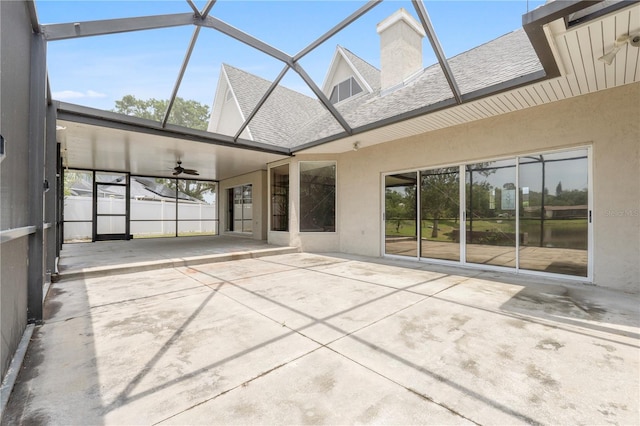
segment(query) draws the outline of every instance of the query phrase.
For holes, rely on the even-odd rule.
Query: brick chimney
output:
[[[378,24],[376,28],[380,36],[381,56],[381,90],[385,91],[401,84],[409,77],[423,69],[422,58],[422,39],[426,35],[420,23],[415,20],[405,9],[403,7]]]

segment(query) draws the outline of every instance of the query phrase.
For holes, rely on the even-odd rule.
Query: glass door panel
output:
[[[103,197],[98,198],[97,203],[97,211],[98,215],[126,215],[126,201],[124,195],[116,195],[110,194],[109,196]],[[100,186],[102,185],[98,184],[98,191],[101,192]],[[124,191],[124,188],[118,188],[121,189]]]
[[[124,235],[126,231],[126,216],[97,216],[97,233],[99,236],[118,235]]]
[[[94,195],[93,193],[95,209],[94,216],[94,241],[111,240],[124,240],[129,238],[129,179],[128,175],[121,173],[117,173],[95,172]]]
[[[524,237],[521,242],[519,256],[520,268],[525,269],[577,276],[588,276],[588,153],[586,149],[557,153],[521,157],[519,161],[520,207],[520,232]]]
[[[514,268],[516,267],[516,174],[515,159],[488,162],[466,165],[466,262]]]
[[[243,232],[247,233],[252,232],[253,215],[252,214],[252,185],[245,185],[229,189],[230,202],[229,215],[229,231],[236,232]]]
[[[243,195],[242,204],[242,232],[252,232],[253,219],[252,208],[252,185],[247,185],[242,187],[242,197]]]
[[[96,172],[96,181],[99,183],[121,185],[126,183],[126,173],[110,172]]]
[[[64,243],[80,241],[84,242],[92,240],[93,220],[93,172],[70,170],[63,170],[64,182],[63,226],[63,239]]]
[[[421,195],[420,199],[421,227],[421,257],[456,261],[460,261],[460,231],[459,208],[460,190],[459,167],[426,170],[420,172],[420,185]]]
[[[417,203],[417,172],[405,173],[385,176],[385,254],[389,254],[414,257],[418,257]]]

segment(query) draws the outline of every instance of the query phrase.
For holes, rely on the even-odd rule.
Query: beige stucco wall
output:
[[[219,230],[220,234],[235,234],[232,232],[227,232],[228,209],[229,203],[227,190],[236,186],[252,184],[252,191],[253,229],[250,235],[253,239],[262,240],[267,240],[267,234],[268,225],[267,216],[267,177],[266,170],[259,170],[254,172],[221,181],[219,185],[219,219]]]
[[[639,117],[640,103],[640,83],[625,86],[450,128],[349,152],[338,156],[338,228],[341,252],[373,256],[381,256],[382,173],[456,164],[518,154],[576,146],[592,146],[594,210],[594,284],[640,293],[640,130]]]

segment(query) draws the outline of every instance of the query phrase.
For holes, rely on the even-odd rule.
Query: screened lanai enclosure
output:
[[[269,20],[263,25],[252,24],[251,17],[265,5],[239,2],[185,0],[181,2],[144,3],[108,13],[105,3],[61,9],[29,2],[35,30],[46,44],[47,97],[57,111],[56,137],[59,141],[65,200],[59,221],[64,227],[62,242],[211,234],[222,232],[252,233],[256,228],[251,197],[252,185],[245,182],[228,189],[221,198],[217,182],[256,170],[299,153],[320,152],[331,143],[333,152],[362,148],[386,141],[371,131],[430,113],[434,113],[553,77],[561,73],[549,44],[532,42],[543,36],[542,26],[564,15],[570,27],[625,7],[625,2],[555,4],[547,15],[533,11],[544,2],[512,2],[495,7],[514,7],[516,22],[483,24],[475,18],[477,5],[465,4],[450,11],[445,3],[417,1],[297,2],[269,2]],[[414,228],[415,248],[406,242],[407,227],[396,220],[395,231],[384,231],[397,247],[386,246],[386,254],[405,253],[415,257],[516,267],[528,257],[521,249],[537,241],[537,247],[558,247],[558,235],[572,235],[580,225],[565,220],[560,227],[559,216],[583,220],[589,205],[584,198],[576,209],[551,195],[542,200],[526,186],[518,187],[518,208],[501,208],[502,197],[515,196],[516,178],[509,177],[496,187],[468,163],[463,174],[454,167],[415,171],[413,179],[420,192],[406,212],[418,224]],[[393,68],[396,22],[408,21],[413,44],[426,35],[427,42],[419,48],[419,62],[404,50],[405,60],[422,74],[414,81]],[[335,230],[335,200],[308,206],[299,221],[301,231]],[[487,73],[503,73],[504,64],[490,54],[489,44],[499,41],[514,47],[512,60],[521,67],[505,80],[483,81]],[[273,231],[289,230],[289,208],[281,203],[269,203]],[[501,111],[529,106],[529,91],[489,108]],[[199,180],[174,179],[170,172],[178,160],[199,173]],[[444,119],[439,126],[479,119],[477,106]],[[100,90],[74,91],[65,90],[74,76],[90,75],[87,83]],[[109,66],[109,84],[98,71],[117,54],[130,61],[122,67]],[[565,249],[587,250],[587,233],[581,236],[561,245]],[[153,63],[160,62],[151,79],[134,71],[135,67],[147,73],[140,56]],[[479,244],[512,248],[502,253],[474,254]],[[286,22],[288,30],[300,37],[281,38],[273,30]],[[490,168],[493,179],[515,171],[515,162],[511,168]],[[94,69],[70,68],[64,64],[81,58]],[[520,15],[527,14],[523,31],[501,35],[520,25]],[[479,210],[476,203],[487,197],[495,201]],[[586,276],[587,260],[580,261],[578,276]],[[159,99],[142,100],[152,86]],[[481,62],[465,52],[484,43],[477,51]],[[180,40],[163,49],[157,40]],[[412,95],[401,94],[403,86],[416,87]],[[257,74],[248,73],[242,63],[259,70]],[[112,174],[111,186],[98,180]],[[449,30],[452,15],[461,23]],[[460,238],[460,224],[464,222],[466,238]],[[522,172],[536,167],[517,163]],[[466,197],[455,190],[468,185]],[[92,193],[80,192],[82,186],[92,187]],[[352,76],[344,63],[350,64],[356,71]],[[527,206],[529,195],[539,204]],[[321,187],[309,182],[307,191]],[[310,27],[307,17],[318,16]],[[319,218],[328,207],[333,213]],[[226,104],[238,104],[236,112]],[[587,191],[587,186],[569,191]],[[367,47],[381,45],[381,51]]]
[[[640,197],[637,108],[640,94],[640,1],[522,0],[504,2],[396,0],[346,1],[258,1],[192,0],[127,2],[18,0],[0,2],[2,39],[0,131],[2,271],[2,375],[28,324],[42,323],[45,284],[55,278],[64,243],[87,241],[106,247],[104,240],[173,237],[163,241],[181,243],[196,235],[249,238],[306,252],[328,252],[387,258],[568,281],[638,293],[640,247],[638,201]]]
[[[63,170],[64,192],[64,204],[62,230],[64,243],[112,240],[124,240],[134,238],[170,237],[204,235],[216,235],[218,231],[216,196],[217,182],[187,179],[134,176],[124,173],[72,170]]]

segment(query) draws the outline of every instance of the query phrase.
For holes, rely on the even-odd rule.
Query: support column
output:
[[[30,75],[29,124],[29,168],[30,172],[29,191],[29,223],[36,227],[36,232],[29,236],[28,297],[28,306],[27,317],[29,323],[42,323],[43,317],[43,287],[45,280],[45,255],[43,241],[44,204],[43,186],[44,182],[46,99],[46,42],[42,34],[33,34],[32,41]]]
[[[44,221],[51,226],[44,231],[46,234],[46,267],[45,272],[49,278],[55,274],[55,266],[57,254],[57,201],[58,194],[57,171],[57,159],[58,151],[56,137],[56,127],[57,115],[55,105],[49,104],[46,111],[46,139],[45,162],[45,179],[48,186],[48,190],[45,194],[44,207]]]
[[[57,181],[56,206],[56,257],[60,257],[64,236],[63,207],[64,209],[64,171],[62,162],[61,149],[60,144],[56,143],[56,161],[57,165],[56,172]]]

